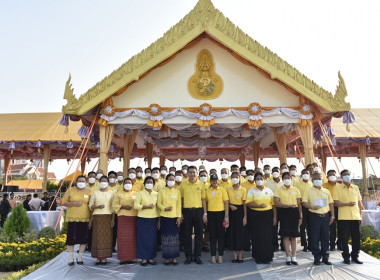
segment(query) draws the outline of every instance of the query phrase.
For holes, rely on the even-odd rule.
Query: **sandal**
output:
[[[99,260],[98,258],[95,264],[96,266],[101,264],[100,258]]]
[[[164,263],[165,266],[169,266],[171,263],[169,259],[166,259]]]
[[[148,264],[153,265],[157,265],[157,262],[153,260],[148,260]]]

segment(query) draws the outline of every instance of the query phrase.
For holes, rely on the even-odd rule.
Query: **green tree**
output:
[[[26,233],[29,231],[30,221],[27,215],[27,213],[22,204],[20,204],[13,208],[13,209],[10,216],[6,221],[4,225],[4,231],[6,235],[10,238],[16,237],[21,237]]]

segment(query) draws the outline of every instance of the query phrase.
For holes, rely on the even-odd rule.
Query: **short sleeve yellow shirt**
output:
[[[302,198],[302,202],[307,202],[312,206],[316,205],[315,204],[315,200],[318,199],[325,199],[327,203],[327,205],[320,208],[316,210],[310,209],[308,210],[311,212],[319,214],[325,214],[329,212],[330,211],[329,204],[333,203],[333,200],[331,195],[329,191],[326,189],[322,187],[320,189],[315,187],[311,187],[305,191],[303,196]]]
[[[112,205],[113,209],[118,216],[135,216],[137,215],[137,211],[134,207],[134,202],[136,198],[136,192],[132,191],[126,192],[128,191],[120,190],[114,194],[114,199]],[[131,210],[121,209],[121,206],[125,206],[123,205],[128,205],[132,207],[132,209]]]
[[[272,209],[274,204],[274,195],[271,189],[264,187],[262,190],[255,188],[250,189],[247,195],[246,203],[252,202],[256,204],[266,204],[266,208],[250,208],[253,210],[260,211],[264,211]]]
[[[207,210],[212,212],[221,211],[225,210],[224,203],[224,201],[229,201],[227,191],[223,188],[219,186],[215,189],[211,187],[206,191],[207,209]]]
[[[68,207],[67,209],[66,216],[66,220],[69,222],[89,222],[90,220],[90,214],[89,203],[92,191],[87,189],[84,191],[80,191],[75,187],[71,187],[71,188],[67,190],[61,202],[62,206],[65,202],[82,202],[82,205],[79,207]]]
[[[232,186],[228,188],[227,189],[227,193],[229,198],[230,204],[237,205],[243,205],[245,200],[246,200],[246,189],[240,185],[238,189],[235,190]]]
[[[193,184],[188,180],[184,180],[181,184],[181,195],[183,199],[183,207],[186,208],[201,208],[202,206],[202,199],[205,199],[205,191],[203,182],[202,182],[198,180]]]
[[[294,187],[296,187],[300,192],[302,198],[306,190],[313,187],[313,183],[310,181],[304,182],[303,180],[299,180],[299,181],[295,183]]]
[[[338,216],[338,220],[361,220],[360,211],[359,207],[358,202],[362,200],[358,186],[352,184],[348,187],[343,184],[338,184],[335,188],[334,195],[333,197],[334,201],[338,201],[344,203],[352,202],[356,202],[356,205],[352,206],[345,206],[339,207]]]
[[[274,194],[275,197],[280,199],[280,202],[284,204],[291,205],[297,205],[298,207],[298,203],[297,200],[302,198],[299,190],[296,188],[292,186],[291,186],[288,188],[284,186],[281,187],[277,188]]]

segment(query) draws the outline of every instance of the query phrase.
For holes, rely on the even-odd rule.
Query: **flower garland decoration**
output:
[[[155,130],[160,130],[162,126],[162,122],[163,118],[162,113],[162,109],[160,105],[156,104],[151,104],[148,109],[148,111],[150,115],[147,125],[151,127]]]
[[[255,103],[251,103],[248,107],[247,110],[249,113],[250,114],[249,117],[248,125],[251,127],[256,128],[262,125],[263,123],[261,115],[261,111],[262,111],[260,104],[256,102],[253,102]]]
[[[215,124],[215,120],[214,116],[211,115],[213,111],[213,109],[211,105],[207,103],[204,103],[199,106],[199,112],[201,115],[198,120],[196,124],[202,127],[208,127]]]

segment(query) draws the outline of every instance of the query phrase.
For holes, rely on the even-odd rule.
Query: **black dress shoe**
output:
[[[352,258],[352,262],[353,262],[357,264],[363,264],[363,262],[359,260],[357,259],[359,258]]]
[[[144,263],[142,262],[139,264],[144,267],[146,267],[147,266],[147,262]]]
[[[306,246],[304,246],[303,250],[304,252],[308,252],[308,247]]]
[[[238,263],[238,259],[234,259],[233,258],[232,263]]]
[[[194,261],[198,264],[203,264],[203,261],[199,258],[201,257],[195,257]]]
[[[320,265],[321,264],[320,260],[317,260],[315,259],[313,264],[316,265]]]
[[[291,261],[286,261],[286,263],[289,267],[291,265]]]
[[[68,265],[70,266],[74,266],[74,262],[69,262]]]
[[[244,261],[242,258],[241,260],[239,259],[236,261],[239,263],[243,263]]]
[[[330,246],[330,251],[335,251],[335,246]]]
[[[153,265],[157,265],[157,262],[153,260],[149,260],[148,263],[148,264]]]
[[[83,265],[83,263],[84,265],[83,260],[82,261],[78,261],[78,258],[76,261],[78,265]]]
[[[205,246],[203,248],[202,246],[202,251],[205,252],[209,252],[210,251],[209,247]]]
[[[120,261],[119,263],[120,265],[124,265],[127,264],[127,261]]]
[[[170,260],[169,262],[167,262],[165,260],[164,265],[167,266],[171,265],[171,264]]]
[[[136,262],[132,261],[126,261],[126,264],[134,264]]]
[[[344,262],[346,264],[351,264],[351,263],[350,259],[344,259],[343,263]]]
[[[173,261],[171,264],[175,266],[177,266],[179,264],[178,261]]]
[[[192,264],[190,263],[194,260],[190,257],[186,257],[186,261],[184,263],[185,265]]]
[[[332,263],[327,259],[323,259],[322,262],[327,265],[332,265]]]

